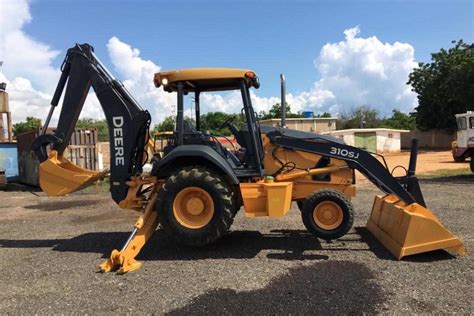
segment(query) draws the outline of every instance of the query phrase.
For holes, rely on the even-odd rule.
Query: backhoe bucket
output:
[[[438,220],[433,213],[426,208],[416,203],[408,205],[401,201],[394,195],[388,195],[386,196],[376,196],[371,215],[367,223],[368,230],[399,260],[405,256],[441,249],[460,255],[465,255],[466,251],[462,242],[456,237],[451,234]]]
[[[39,167],[39,179],[42,190],[51,196],[60,196],[80,190],[92,184],[107,174],[108,170],[98,172],[82,168],[75,165],[64,157],[58,157],[57,151],[52,150],[47,160],[42,162]]]

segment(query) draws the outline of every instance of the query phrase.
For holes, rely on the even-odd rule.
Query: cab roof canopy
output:
[[[219,91],[240,89],[240,80],[244,78],[248,87],[254,86],[256,89],[259,86],[257,77],[254,71],[247,69],[215,68],[194,68],[188,69],[166,71],[162,71],[154,75],[154,83],[156,87],[163,86],[164,90],[170,92],[176,92],[178,89],[178,82],[183,82],[183,92],[193,92],[197,91],[201,92],[210,91]]]

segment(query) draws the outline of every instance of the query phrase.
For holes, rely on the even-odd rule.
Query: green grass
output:
[[[466,176],[470,176],[474,177],[474,176],[470,169],[440,169],[442,170],[432,171],[434,172],[421,173],[417,175],[420,178],[434,178],[455,177]]]

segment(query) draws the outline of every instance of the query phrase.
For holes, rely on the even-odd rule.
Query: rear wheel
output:
[[[157,210],[161,225],[165,233],[180,244],[192,246],[202,246],[213,242],[228,232],[236,212],[235,202],[231,189],[221,176],[209,169],[201,166],[185,168],[171,175],[159,191],[159,200],[157,206]]]
[[[345,235],[352,227],[354,218],[352,205],[348,199],[343,194],[338,191],[330,189],[326,189],[315,192],[304,201],[301,214],[303,222],[308,231],[317,237],[328,240],[336,239]]]

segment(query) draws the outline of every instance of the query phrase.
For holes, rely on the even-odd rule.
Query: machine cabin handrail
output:
[[[149,126],[151,119],[149,112],[140,107],[120,81],[116,80],[93,53],[93,47],[88,44],[77,44],[68,50],[62,68],[62,73],[52,100],[50,113],[46,122],[48,123],[65,87],[64,98],[58,122],[57,128],[53,134],[45,134],[38,137],[33,144],[33,148],[41,163],[48,158],[46,149],[49,144],[61,156],[67,146],[82,109],[90,88],[92,86],[104,112],[108,125],[110,140],[110,178],[112,198],[118,203],[125,198],[128,188],[126,184],[130,177],[141,173],[145,146]]]
[[[408,205],[416,202],[425,207],[425,203],[421,191],[412,194],[405,187],[408,177],[412,186],[419,189],[416,177],[414,177],[414,169],[412,175],[407,175],[407,177],[396,178],[390,174],[386,167],[369,152],[355,147],[339,143],[316,137],[312,140],[306,139],[302,139],[286,136],[279,132],[273,132],[268,134],[272,143],[291,149],[304,151],[338,159],[346,161],[349,167],[359,171],[380,189],[386,193],[394,194]],[[416,150],[411,152],[416,156]]]

